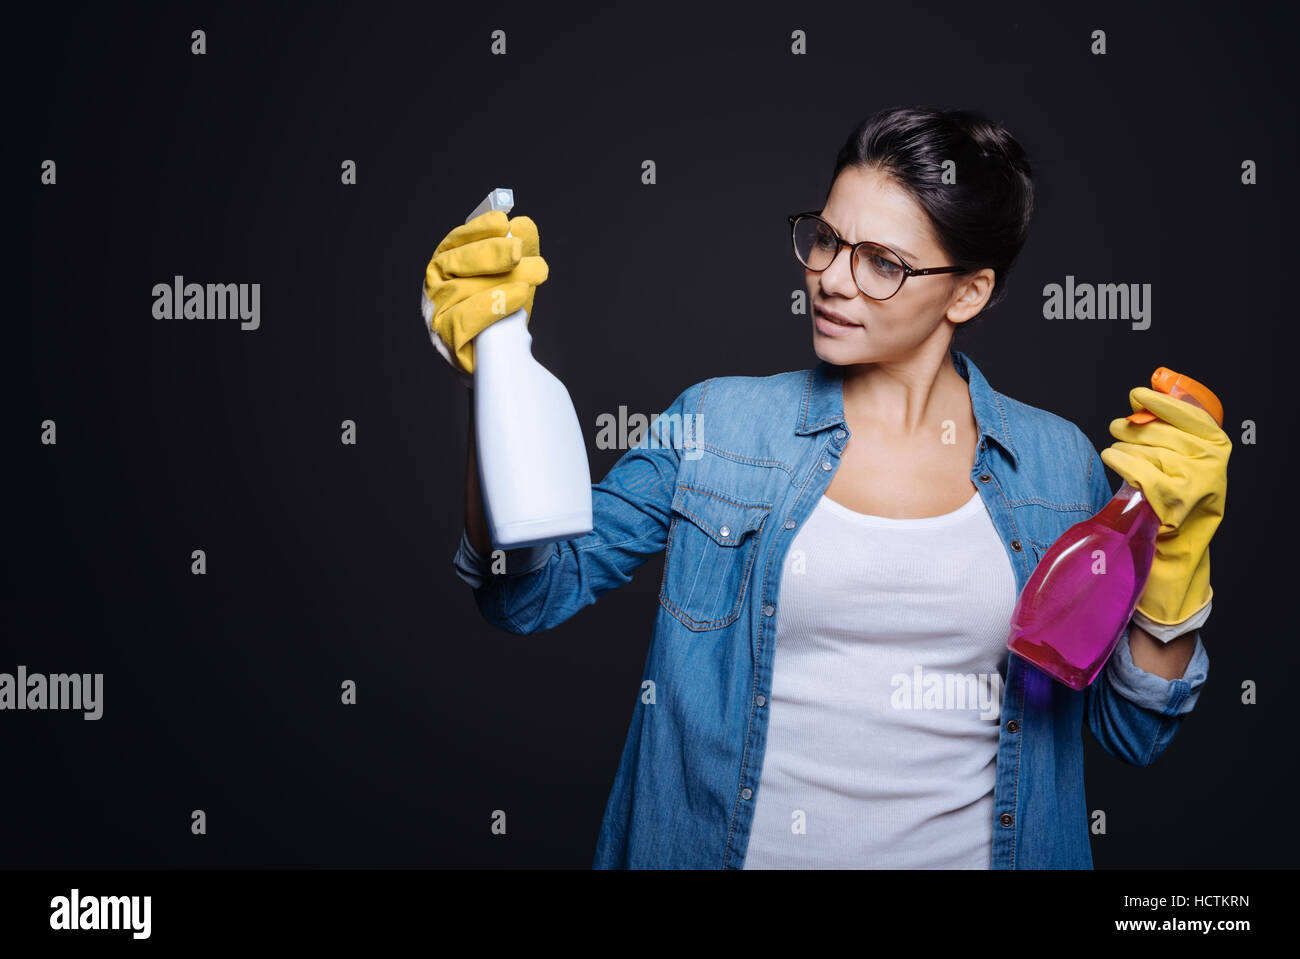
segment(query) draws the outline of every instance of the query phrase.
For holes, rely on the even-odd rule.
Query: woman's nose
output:
[[[859,291],[852,273],[851,266],[852,249],[848,247],[844,247],[825,270],[820,273],[820,281],[823,289],[829,293],[836,293],[847,298],[855,298]]]

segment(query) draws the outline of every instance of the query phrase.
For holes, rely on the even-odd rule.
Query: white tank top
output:
[[[1018,595],[1014,570],[977,491],[963,507],[941,516],[901,520],[858,513],[823,496],[789,548],[783,569],[767,740],[744,868],[989,868],[993,827],[993,794],[1010,618]]]

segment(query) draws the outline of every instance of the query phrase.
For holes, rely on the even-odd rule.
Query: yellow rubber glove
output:
[[[1110,422],[1109,431],[1118,441],[1100,453],[1101,461],[1132,485],[1139,488],[1160,520],[1151,572],[1136,609],[1159,625],[1175,625],[1183,622],[1211,603],[1212,591],[1209,580],[1209,543],[1223,516],[1226,497],[1226,468],[1232,445],[1226,433],[1204,409],[1149,388],[1137,387],[1129,393],[1133,411],[1148,410],[1160,419],[1139,425],[1121,417]]]
[[[430,329],[445,344],[448,361],[465,375],[474,373],[474,337],[492,323],[524,308],[530,322],[536,288],[548,278],[549,267],[539,253],[539,235],[535,222],[524,215],[509,220],[504,212],[491,210],[450,231],[438,245],[426,269],[424,285],[424,314]]]

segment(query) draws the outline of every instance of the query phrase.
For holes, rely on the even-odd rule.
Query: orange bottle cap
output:
[[[1158,367],[1152,375],[1151,379],[1152,389],[1190,403],[1203,409],[1211,415],[1220,427],[1223,423],[1223,407],[1217,396],[1205,385],[1186,375],[1177,373],[1165,367]],[[1149,411],[1141,410],[1129,415],[1126,419],[1139,424],[1153,421],[1159,418]]]

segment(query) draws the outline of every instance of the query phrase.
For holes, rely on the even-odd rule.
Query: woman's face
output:
[[[979,312],[992,290],[993,270],[985,269],[970,277],[948,274],[909,277],[895,295],[886,300],[872,300],[859,290],[850,271],[850,252],[845,248],[829,267],[820,273],[805,270],[813,328],[813,347],[819,358],[838,366],[904,359],[933,337],[951,338],[947,324],[964,322]],[[847,243],[870,240],[891,248],[915,269],[952,265],[933,234],[926,213],[907,192],[891,178],[877,170],[848,167],[836,178],[821,215]],[[822,307],[844,317],[851,326],[832,326],[820,314]]]

